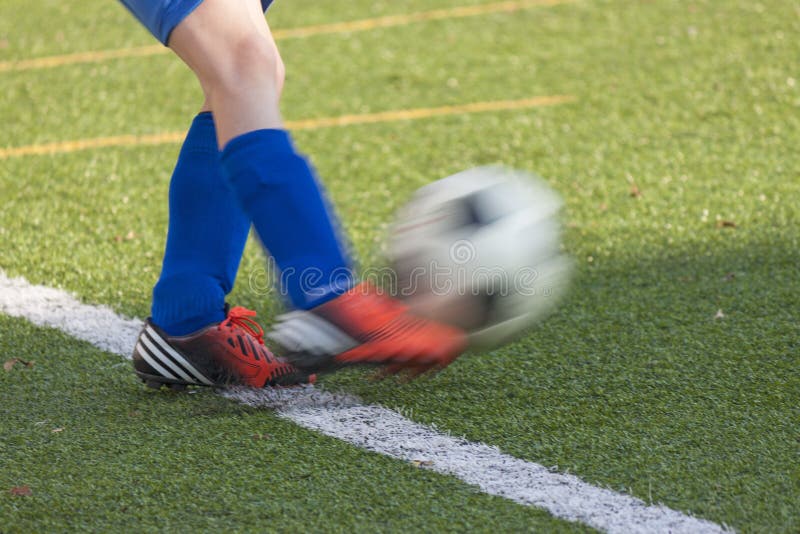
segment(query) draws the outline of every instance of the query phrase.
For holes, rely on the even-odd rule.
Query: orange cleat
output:
[[[283,348],[282,354],[295,366],[309,372],[331,371],[341,367],[355,365],[381,365],[388,374],[407,370],[412,377],[432,369],[445,368],[467,349],[467,339],[465,333],[455,328],[410,314],[406,306],[381,292],[369,283],[362,283],[346,293],[309,311],[294,311],[279,317],[276,325],[266,336]]]
[[[288,362],[272,354],[264,345],[262,328],[253,318],[257,313],[239,306],[227,311],[227,318],[220,323],[210,325],[194,333],[183,336],[169,336],[149,319],[140,334],[133,353],[133,363],[136,374],[149,386],[157,389],[164,385],[177,390],[193,385],[221,387],[233,385],[245,385],[253,387],[280,386],[291,386],[314,381],[315,377],[299,370]]]

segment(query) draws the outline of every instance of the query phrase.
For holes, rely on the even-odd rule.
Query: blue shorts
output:
[[[200,4],[203,0],[119,0],[162,44],[167,44],[169,36],[174,28]],[[261,0],[262,6],[265,12],[273,0]]]

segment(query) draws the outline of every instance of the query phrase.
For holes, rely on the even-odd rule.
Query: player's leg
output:
[[[170,335],[185,335],[225,318],[224,304],[226,295],[231,291],[251,223],[221,175],[214,122],[210,111],[203,111],[195,117],[184,141],[170,182],[169,195],[169,222],[166,247],[160,276],[153,292],[152,316],[154,321]]]
[[[208,100],[194,119],[183,144],[170,182],[168,235],[161,273],[153,292],[152,315],[139,337],[133,354],[134,368],[141,378],[154,387],[169,384],[179,387],[189,384],[210,385],[245,384],[257,387],[274,384],[287,385],[308,381],[309,377],[272,355],[263,344],[263,331],[252,319],[253,312],[240,308],[228,309],[224,300],[232,288],[251,223],[222,175],[215,126]],[[126,4],[143,23],[164,43],[173,26],[193,9],[198,0],[174,0],[170,3],[148,0],[127,0]]]
[[[265,245],[281,270],[284,287],[296,311],[286,316],[273,336],[292,352],[291,356],[309,370],[363,363],[398,365],[419,369],[448,364],[464,349],[464,335],[448,327],[410,316],[404,307],[363,284],[354,289],[351,263],[344,249],[336,221],[307,160],[297,152],[288,132],[283,129],[278,103],[283,82],[283,65],[268,27],[254,0],[206,0],[173,30],[168,45],[194,70],[208,98],[215,117],[224,172]]]
[[[279,265],[292,305],[306,311],[294,316],[289,327],[301,329],[324,327],[328,337],[309,336],[315,351],[319,341],[327,361],[341,356],[340,364],[371,362],[419,366],[446,364],[463,349],[463,337],[456,331],[410,318],[400,306],[369,291],[354,291],[342,295],[353,283],[352,269],[327,202],[306,159],[296,152],[288,133],[282,129],[278,105],[283,79],[282,62],[256,2],[245,0],[207,0],[196,7],[197,0],[174,0],[170,5],[187,7],[188,12],[173,32],[158,33],[190,65],[197,74],[212,109],[222,151],[222,168],[248,218],[253,221],[267,248]],[[156,363],[167,373],[179,374],[181,364],[171,349],[183,349],[188,340],[167,334],[148,324],[135,354],[142,365]],[[202,337],[195,345],[221,346],[223,339],[206,328],[191,335]],[[236,316],[208,328],[241,326],[245,318]],[[192,296],[204,302],[216,288],[199,289]],[[355,347],[341,345],[342,336],[354,341]],[[227,344],[236,345],[235,336],[228,335]],[[246,344],[239,340],[241,357]],[[135,0],[151,5],[153,0]],[[320,360],[314,366],[330,363]]]

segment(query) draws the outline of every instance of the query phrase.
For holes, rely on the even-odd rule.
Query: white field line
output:
[[[405,461],[419,461],[421,466],[443,474],[454,476],[488,494],[504,497],[520,504],[542,508],[559,518],[583,523],[603,531],[615,533],[718,533],[731,531],[708,520],[695,518],[661,505],[649,505],[639,499],[588,484],[575,476],[552,472],[543,466],[504,454],[494,447],[450,436],[430,427],[415,423],[384,407],[363,404],[355,397],[330,393],[310,387],[288,390],[237,388],[219,391],[223,396],[245,404],[273,409],[281,416],[300,425],[365,449]],[[105,350],[129,358],[142,321],[121,317],[107,307],[83,304],[67,292],[32,284],[21,278],[9,278],[0,270],[0,312],[27,319],[34,324],[56,328]]]

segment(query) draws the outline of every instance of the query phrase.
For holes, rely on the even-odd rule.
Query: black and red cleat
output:
[[[388,373],[408,372],[412,377],[432,369],[445,368],[467,349],[467,338],[464,332],[453,327],[413,315],[404,304],[384,294],[377,288],[365,282],[330,301],[307,311],[293,311],[279,317],[276,325],[266,336],[282,348],[281,354],[295,366],[308,372],[332,371],[345,366],[358,365],[379,365]]]
[[[227,318],[222,322],[210,325],[194,333],[183,336],[169,336],[148,318],[137,341],[133,354],[133,363],[136,374],[150,387],[157,388],[165,385],[174,389],[182,389],[189,385],[220,387],[236,385],[244,385],[253,387],[290,386],[313,382],[316,377],[298,369],[286,361],[272,354],[264,345],[262,328],[253,318],[257,313],[242,307],[234,307],[227,312]]]

